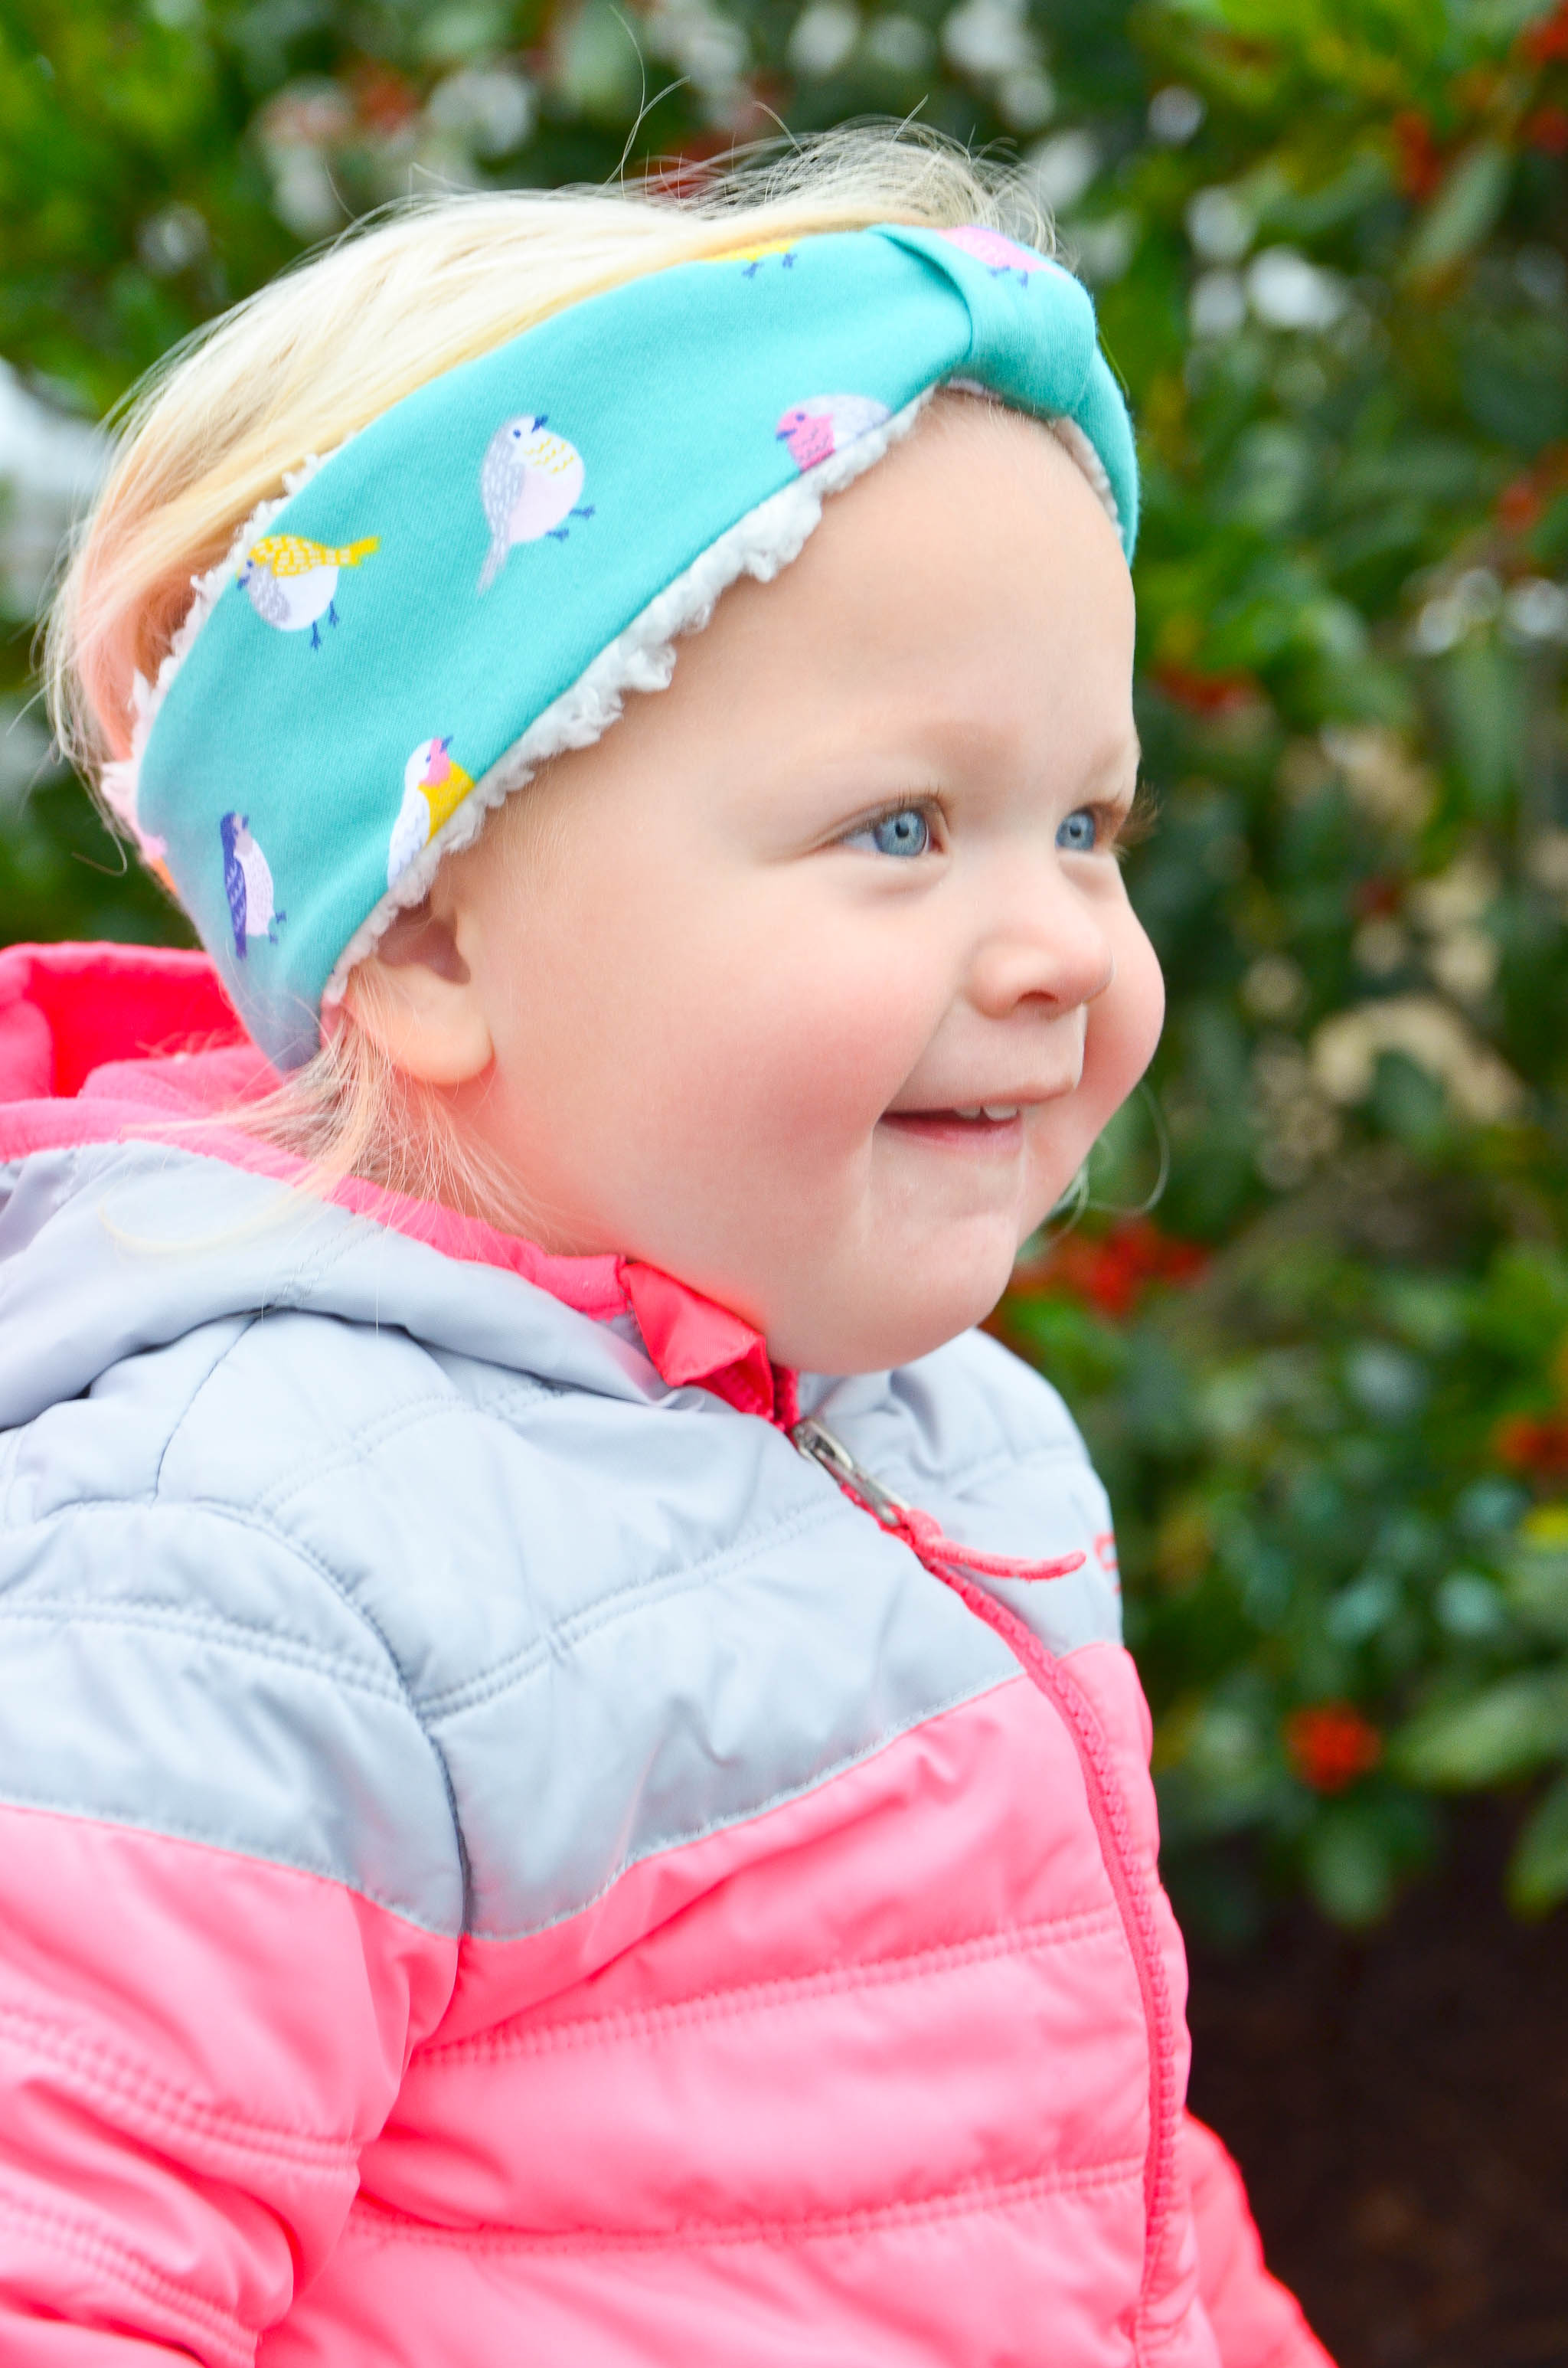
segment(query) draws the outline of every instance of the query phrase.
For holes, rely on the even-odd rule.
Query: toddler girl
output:
[[[859,135],[689,204],[625,195],[455,199],[399,214],[272,287],[177,361],[133,416],[55,620],[63,723],[208,951],[22,947],[1,958],[0,1412],[0,2356],[21,2368],[182,2361],[283,2368],[1303,2368],[1325,2357],[1263,2265],[1233,2167],[1185,2112],[1182,1951],[1157,1881],[1145,1711],[1123,1650],[1106,1502],[1056,1395],[974,1327],[1152,1054],[1162,988],[1117,862],[1132,797],[1132,436],[1085,296],[1010,190],[934,145]]]

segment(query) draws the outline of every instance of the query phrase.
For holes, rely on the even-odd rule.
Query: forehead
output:
[[[561,759],[519,804],[585,821],[584,790],[596,783],[601,821],[617,814],[639,838],[703,814],[752,828],[765,816],[789,839],[801,813],[812,826],[837,810],[906,792],[928,794],[961,781],[992,794],[1082,793],[1136,765],[1131,695],[1133,608],[1131,580],[1116,531],[1093,488],[1047,427],[978,400],[951,396],[934,402],[913,433],[847,489],[826,498],[821,521],[797,558],[767,584],[745,578],[723,593],[707,627],[681,640],[670,687],[630,699],[621,719],[596,745]]]
[[[857,484],[824,507],[824,528],[849,514],[864,520],[873,509],[925,496],[969,506],[978,530],[1004,529],[1003,541],[1079,533],[1102,551],[1109,572],[1131,583],[1111,512],[1055,424],[1029,417],[979,391],[940,389],[920,415],[913,432]]]
[[[847,490],[826,500],[821,522],[797,560],[766,586],[745,582],[725,596],[709,630],[683,651],[676,677],[728,665],[764,671],[786,651],[815,700],[878,690],[904,700],[959,696],[966,687],[983,701],[1059,700],[1067,691],[1130,703],[1134,613],[1131,578],[1114,525],[1077,464],[1046,426],[977,398],[950,393],[934,401],[911,435]]]

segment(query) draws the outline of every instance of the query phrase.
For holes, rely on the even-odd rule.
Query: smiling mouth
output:
[[[964,1109],[884,1112],[881,1123],[915,1139],[968,1149],[1011,1150],[1022,1143],[1023,1122],[1020,1105],[994,1104]]]

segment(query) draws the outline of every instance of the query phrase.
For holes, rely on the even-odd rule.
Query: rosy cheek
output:
[[[812,1144],[826,1153],[864,1145],[876,1121],[897,1092],[920,1049],[909,1025],[916,996],[897,993],[884,965],[873,970],[824,961],[803,971],[776,969],[742,1000],[732,995],[719,1067],[734,1107],[750,1110],[756,1133],[785,1150]],[[715,998],[707,1007],[710,1025]]]
[[[803,1154],[809,1144],[820,1155],[849,1154],[865,1144],[876,1121],[897,1088],[897,1077],[883,1082],[875,1052],[846,1030],[830,1028],[773,1045],[774,1060],[756,1078],[766,1133],[788,1155],[792,1146]]]
[[[1164,979],[1153,946],[1129,907],[1116,950],[1117,970],[1113,985],[1089,1013],[1085,1082],[1095,1100],[1106,1104],[1100,1125],[1133,1088],[1145,1071],[1158,1043],[1165,1010]]]

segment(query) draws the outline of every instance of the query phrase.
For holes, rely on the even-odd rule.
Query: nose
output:
[[[1005,1018],[1032,1000],[1060,1017],[1087,1007],[1108,988],[1115,975],[1115,949],[1097,895],[1072,880],[1058,860],[1032,856],[1026,860],[999,861],[986,885],[986,905],[971,962],[968,982],[969,999],[985,1018]]]

